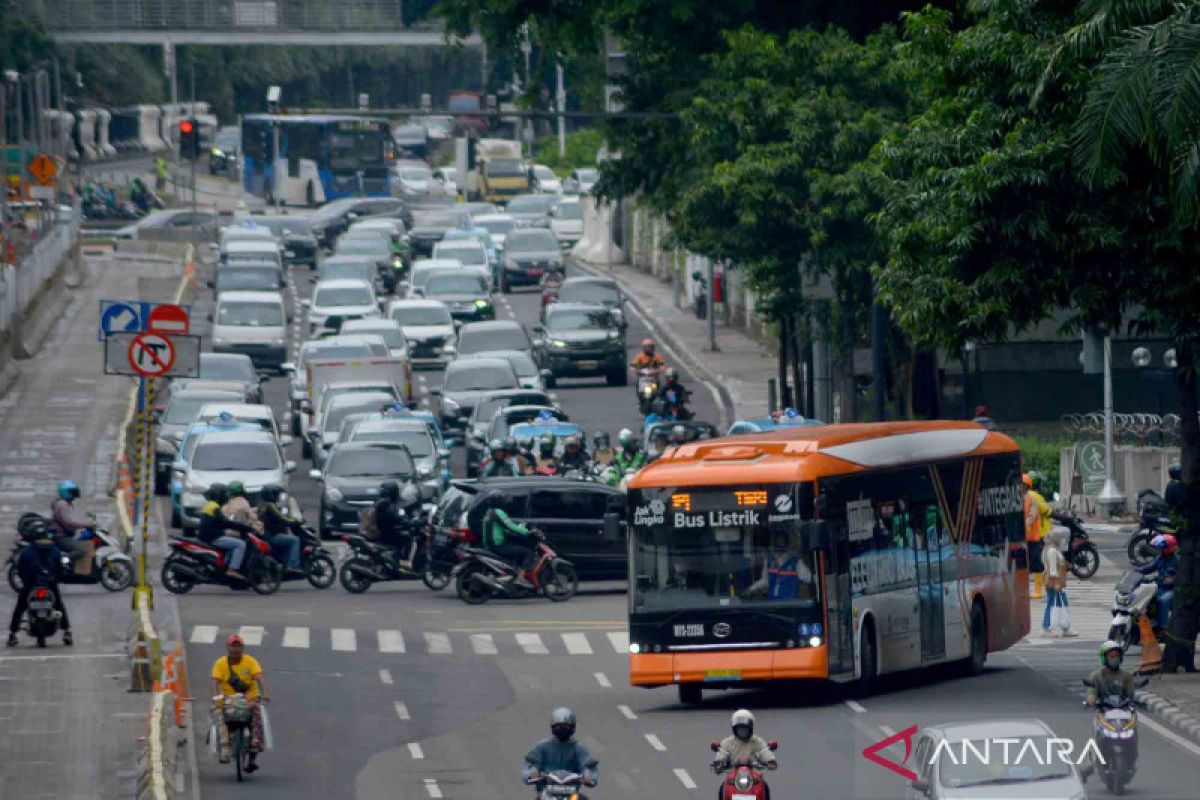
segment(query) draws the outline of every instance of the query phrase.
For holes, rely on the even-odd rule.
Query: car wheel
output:
[[[169,473],[163,473],[155,472],[154,493],[159,496],[162,496],[167,494],[169,490]]]
[[[557,376],[552,373],[545,381],[546,389],[554,389],[557,385]]]

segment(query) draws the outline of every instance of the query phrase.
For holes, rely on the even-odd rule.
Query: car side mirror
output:
[[[206,286],[209,288],[215,288],[215,280],[209,279],[210,280],[206,280]]]
[[[154,408],[152,412],[153,419],[157,422],[161,420],[163,409],[159,408]]]
[[[313,468],[309,470],[308,474],[309,478],[315,481],[320,481],[322,476],[321,470]]]
[[[603,537],[606,542],[620,542],[625,524],[623,517],[619,514],[610,512],[604,515],[604,524]]]
[[[538,324],[531,327],[531,331],[535,334],[539,336],[545,336],[546,331],[543,325]]]
[[[554,374],[552,370],[547,369],[543,369],[539,371],[539,377],[545,382],[551,382],[554,378]]]
[[[801,523],[802,546],[807,551],[830,551],[833,541],[832,529],[827,521],[815,520]]]
[[[214,319],[213,313],[211,311],[206,314],[206,317],[207,321],[212,322]]]
[[[419,477],[426,480],[432,478],[434,474],[434,470],[427,466],[423,466],[418,468],[418,473]]]
[[[438,451],[438,457],[444,460],[451,458],[451,452],[449,448],[440,448]]]
[[[1085,678],[1081,680],[1083,685],[1089,688],[1094,688],[1095,684],[1090,678]]]
[[[930,785],[928,781],[919,778],[910,784],[910,785],[913,790],[921,794],[928,795],[930,789]]]

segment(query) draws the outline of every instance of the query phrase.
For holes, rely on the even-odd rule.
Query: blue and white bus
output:
[[[292,205],[318,205],[337,198],[355,196],[390,196],[390,169],[394,154],[390,126],[386,119],[356,116],[255,114],[243,116],[241,123],[242,149],[242,182],[244,190],[269,201]]]

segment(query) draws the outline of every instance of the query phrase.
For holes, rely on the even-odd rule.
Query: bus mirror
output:
[[[604,515],[604,522],[603,537],[605,541],[612,542],[620,541],[624,520],[620,514],[611,512]]]
[[[816,520],[802,523],[802,542],[805,551],[815,551],[822,550],[827,551],[832,549],[832,534],[830,524],[824,521]]]

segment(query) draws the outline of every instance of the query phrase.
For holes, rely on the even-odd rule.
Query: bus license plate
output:
[[[705,680],[741,680],[742,672],[740,669],[718,669],[705,671]]]

